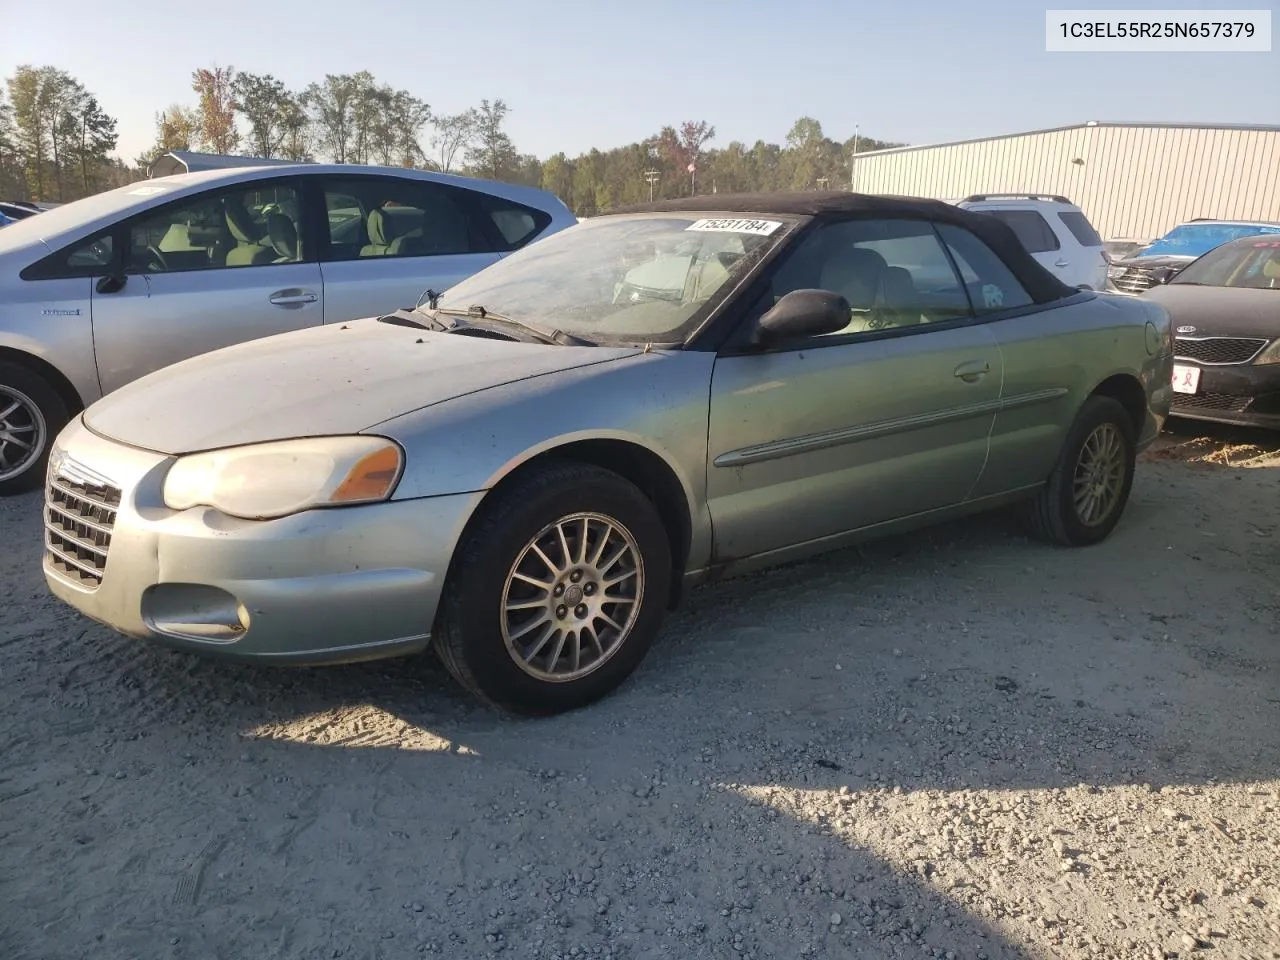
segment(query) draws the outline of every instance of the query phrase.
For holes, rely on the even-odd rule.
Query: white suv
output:
[[[1070,286],[1099,290],[1107,290],[1107,273],[1109,262],[1101,239],[1081,209],[1063,196],[1027,194],[980,194],[958,201],[957,206],[997,217],[1009,225],[1029,252],[1043,265]]]

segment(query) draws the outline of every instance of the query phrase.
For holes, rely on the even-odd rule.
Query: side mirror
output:
[[[759,319],[752,340],[753,344],[761,346],[781,341],[830,334],[845,328],[851,320],[851,306],[845,297],[827,290],[817,289],[799,289],[787,293]]]
[[[98,279],[95,285],[96,291],[101,294],[110,294],[118,292],[124,287],[127,282],[127,276],[122,273],[112,273]]]

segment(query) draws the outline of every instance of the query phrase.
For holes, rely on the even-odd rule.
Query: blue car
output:
[[[1244,237],[1280,233],[1280,223],[1263,221],[1230,221],[1207,219],[1197,219],[1180,224],[1158,239],[1123,258],[1112,263],[1107,274],[1112,290],[1123,293],[1136,294],[1167,281],[1189,263],[1224,243]]]

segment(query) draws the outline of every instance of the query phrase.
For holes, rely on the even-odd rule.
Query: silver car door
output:
[[[323,202],[322,251],[326,323],[340,322],[413,306],[424,299],[428,290],[440,292],[500,259],[477,220],[475,206],[466,200],[468,191],[425,180],[377,175],[348,175],[319,177]]]
[[[930,224],[905,221],[855,221],[831,226],[807,238],[780,268],[767,301],[771,302],[792,289],[818,287],[844,294],[854,308],[854,319],[844,332],[757,352],[730,352],[716,360],[710,399],[708,494],[717,561],[741,559],[962,502],[970,495],[983,470],[991,427],[1001,398],[1002,359],[990,330],[972,316],[967,298]]]
[[[123,250],[117,273],[97,279],[92,297],[92,319],[96,360],[103,392],[109,392],[155,369],[222,347],[322,323],[323,292],[319,265],[302,240],[300,193],[294,180],[269,180],[207,192],[155,209],[120,225],[114,233]]]

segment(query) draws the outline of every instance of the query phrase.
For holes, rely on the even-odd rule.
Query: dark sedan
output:
[[[1164,284],[1153,288],[1142,295],[1166,308],[1172,316],[1176,335],[1172,415],[1231,424],[1280,428],[1280,239],[1254,236],[1230,241],[1201,256]]]

